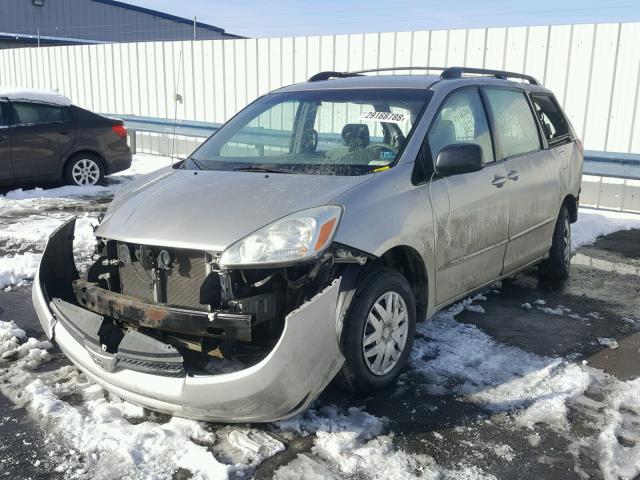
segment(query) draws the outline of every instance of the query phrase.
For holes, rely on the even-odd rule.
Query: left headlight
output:
[[[281,264],[313,258],[318,256],[330,245],[340,220],[343,209],[339,206],[322,206],[294,213],[278,220],[258,230],[232,245],[223,252],[220,259],[220,266],[226,268],[237,266],[264,266]]]

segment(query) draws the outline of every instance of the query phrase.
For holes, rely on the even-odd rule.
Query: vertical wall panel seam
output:
[[[463,59],[463,66],[467,66],[468,64],[468,60],[467,56],[468,52],[469,30],[468,27],[467,29],[466,27],[465,32],[464,50]]]
[[[506,64],[506,60],[508,48],[508,42],[510,29],[508,26],[505,30],[505,34],[503,48],[503,53],[501,69],[505,70]]]
[[[598,30],[598,26],[599,25],[595,24],[593,33],[593,37],[591,51],[591,55],[587,88],[585,109],[583,121],[582,138],[584,142],[585,136],[587,123],[588,119],[588,115],[590,100],[592,80],[594,62],[595,54],[595,48]]]
[[[525,32],[525,43],[524,48],[523,63],[521,72],[526,74],[527,66],[527,62],[529,45],[530,33],[530,28],[531,27],[527,26]],[[547,44],[547,49],[548,47],[548,42]]]
[[[572,57],[573,49],[573,43],[574,27],[573,23],[570,27],[569,45],[567,62],[566,63],[565,79],[563,93],[562,105],[563,109],[565,108],[567,95],[570,67]]]
[[[547,29],[547,38],[546,45],[544,69],[543,78],[543,84],[546,85],[547,80],[548,64],[550,49],[551,27],[552,26],[548,26]]]
[[[448,67],[449,54],[449,50],[450,30],[447,30],[446,32],[445,51],[445,63],[444,67]]]
[[[640,91],[640,58],[638,62],[636,78],[636,86],[635,91],[633,108],[631,126],[630,134],[629,138],[628,151],[632,152],[634,137],[634,133],[636,121],[639,95]]]
[[[482,68],[486,68],[486,56],[488,48],[488,33],[489,29],[485,27],[484,32],[484,43],[482,59]]]
[[[612,111],[612,104],[614,97],[618,63],[619,51],[620,44],[621,40],[621,33],[622,27],[621,23],[618,23],[618,27],[616,39],[616,44],[614,58],[614,63],[612,75],[612,83],[610,91],[608,110],[606,127],[605,134],[604,151],[608,151],[609,139],[610,127]]]

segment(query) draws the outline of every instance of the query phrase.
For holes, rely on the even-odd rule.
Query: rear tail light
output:
[[[582,141],[580,139],[576,139],[576,144],[581,154],[584,154],[584,147]]]
[[[126,138],[127,134],[127,130],[125,126],[123,125],[114,125],[113,127],[112,125],[112,130],[122,139]]]

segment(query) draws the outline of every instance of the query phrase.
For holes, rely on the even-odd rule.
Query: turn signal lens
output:
[[[322,250],[332,236],[337,219],[334,217],[328,221],[323,224],[320,229],[317,241],[314,250],[317,251]]]

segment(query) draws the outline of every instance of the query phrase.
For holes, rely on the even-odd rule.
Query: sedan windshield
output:
[[[182,168],[191,169],[257,171],[263,172],[350,175],[365,174],[392,166],[399,157],[431,94],[428,90],[400,89],[355,90],[351,89],[276,93],[267,95],[254,102],[225,124],[184,162]]]

